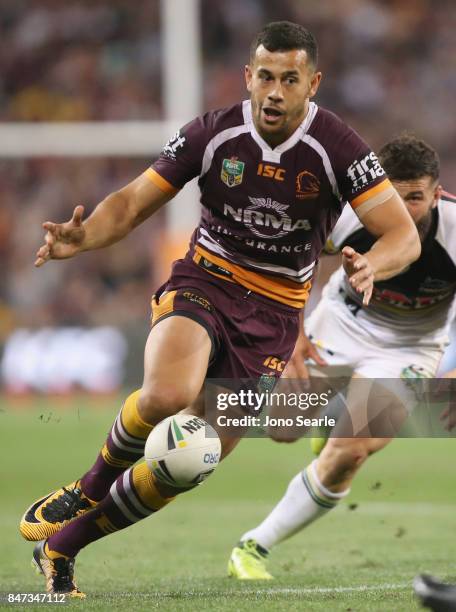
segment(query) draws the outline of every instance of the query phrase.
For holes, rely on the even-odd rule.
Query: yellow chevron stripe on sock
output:
[[[102,456],[105,462],[109,465],[113,467],[120,468],[127,468],[131,466],[135,461],[118,459],[111,455],[108,449],[106,443],[101,450]]]
[[[106,534],[112,533],[116,531],[118,531],[118,529],[109,519],[105,514],[102,514],[95,522],[102,532]]]
[[[145,422],[140,415],[137,406],[137,400],[139,399],[140,391],[139,389],[128,396],[122,408],[121,417],[122,424],[126,431],[128,433],[132,436],[137,437],[145,440],[154,426]]]
[[[158,490],[155,484],[155,480],[146,463],[143,462],[134,467],[132,471],[132,479],[134,488],[140,499],[144,505],[152,510],[158,510],[160,509],[172,501],[175,497],[164,498]]]
[[[51,550],[49,547],[47,541],[44,546],[44,551],[47,557],[50,559],[54,560],[54,559],[63,557],[66,559],[70,558],[57,551]]]

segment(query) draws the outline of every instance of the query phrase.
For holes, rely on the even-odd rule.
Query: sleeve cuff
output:
[[[377,206],[383,203],[393,195],[395,191],[389,179],[385,179],[380,183],[353,199],[350,203],[359,218],[361,218],[368,212]]]
[[[148,168],[144,173],[151,182],[155,185],[162,191],[165,193],[174,195],[180,190],[175,187],[165,179],[152,168]]]

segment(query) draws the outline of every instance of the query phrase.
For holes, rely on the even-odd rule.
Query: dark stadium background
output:
[[[106,194],[126,183],[150,164],[165,141],[151,142],[150,155],[90,156],[90,141],[86,157],[9,157],[2,146],[3,128],[18,124],[33,126],[40,122],[162,121],[166,115],[163,82],[163,33],[161,17],[166,0],[17,0],[0,2],[0,338],[0,405],[5,441],[2,445],[2,522],[6,544],[0,589],[40,589],[26,567],[29,549],[14,532],[21,512],[31,499],[70,478],[91,460],[127,388],[141,383],[143,346],[148,327],[150,297],[155,287],[166,278],[170,258],[183,250],[188,235],[175,229],[164,211],[119,245],[63,263],[50,263],[38,271],[33,267],[34,255],[42,239],[41,222],[68,219],[75,204],[84,203],[89,211]],[[256,440],[247,442],[207,488],[198,503],[193,493],[186,513],[184,503],[163,520],[164,532],[173,534],[173,519],[179,526],[175,533],[184,541],[183,557],[174,562],[167,536],[160,535],[162,574],[151,543],[155,582],[141,578],[141,571],[149,571],[147,554],[136,567],[131,559],[125,574],[111,557],[108,575],[121,575],[120,583],[107,580],[96,551],[87,557],[83,578],[96,591],[164,589],[163,609],[194,609],[193,604],[168,598],[182,584],[190,590],[202,554],[202,569],[214,582],[197,582],[197,589],[216,589],[196,604],[202,609],[240,609],[259,601],[262,610],[283,608],[290,597],[289,609],[349,609],[350,591],[326,595],[308,608],[301,607],[303,594],[292,589],[399,583],[399,588],[384,589],[359,599],[357,609],[415,609],[406,586],[415,566],[450,574],[451,554],[443,552],[446,530],[454,529],[451,442],[406,441],[373,462],[361,475],[353,503],[375,509],[357,521],[344,507],[333,527],[317,527],[310,537],[286,545],[274,572],[280,574],[284,591],[268,599],[247,591],[229,607],[223,577],[225,558],[236,537],[271,506],[289,479],[310,458],[306,445],[286,447]],[[455,192],[456,7],[453,0],[308,0],[200,0],[199,9],[202,78],[200,110],[226,106],[246,96],[242,74],[252,36],[267,20],[288,19],[303,23],[316,34],[320,48],[320,66],[325,76],[316,101],[341,115],[377,150],[390,137],[408,129],[430,142],[441,155],[443,186]],[[126,558],[141,545],[141,531],[136,527],[128,540],[117,539]],[[353,545],[341,536],[345,529],[342,512],[349,514]],[[204,519],[210,539],[200,541],[198,516]],[[445,367],[456,367],[456,351],[449,350]],[[318,549],[326,533],[330,561]],[[111,542],[96,549],[116,553]],[[317,550],[316,565],[303,560]],[[374,496],[372,487],[378,479],[383,488]],[[211,554],[201,549],[211,541]],[[132,609],[145,609],[135,599]],[[364,555],[362,543],[371,541]]]
[[[228,105],[246,96],[242,72],[252,37],[262,24],[273,19],[291,19],[304,23],[316,34],[320,47],[320,64],[325,76],[316,101],[334,111],[355,127],[375,149],[405,128],[428,140],[442,155],[442,184],[449,190],[456,189],[453,170],[456,163],[454,105],[456,94],[456,12],[453,1],[408,0],[315,2],[240,0],[201,0],[202,110]],[[0,152],[0,254],[3,272],[0,276],[0,348],[16,328],[37,329],[47,326],[88,326],[113,325],[120,328],[134,349],[127,361],[126,382],[136,385],[140,378],[142,336],[147,327],[150,294],[166,275],[171,239],[167,233],[165,213],[140,228],[129,239],[112,249],[37,271],[31,265],[42,236],[41,221],[66,219],[76,203],[84,203],[89,211],[106,193],[122,185],[149,165],[163,143],[154,143],[149,158],[4,158]],[[41,122],[123,120],[159,120],[165,117],[162,89],[160,7],[158,0],[76,2],[53,0],[22,0],[0,3],[0,122]],[[186,71],[186,60],[182,57],[182,70]]]

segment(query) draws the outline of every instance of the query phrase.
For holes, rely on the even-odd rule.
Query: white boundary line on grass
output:
[[[306,595],[361,592],[384,591],[394,591],[407,589],[412,590],[412,581],[404,583],[387,583],[375,585],[362,585],[350,587],[313,587],[305,588],[283,587],[268,587],[260,589],[231,589],[228,587],[222,590],[217,589],[199,590],[193,590],[178,592],[160,592],[142,593],[136,594],[147,598],[152,597],[158,597],[166,599],[171,599],[177,595],[180,597],[184,596],[191,597],[213,597],[235,595],[235,596],[250,595],[275,595],[280,594],[287,595]],[[105,593],[104,595],[113,595],[118,596],[127,595],[131,597],[132,593],[117,593]]]
[[[257,594],[304,594],[308,595],[317,594],[346,593],[354,592],[387,591],[407,589],[413,588],[411,582],[408,583],[396,584],[364,585],[349,587],[322,587],[304,588],[282,587],[261,589],[252,591]],[[238,594],[247,593],[250,591],[241,590],[237,591],[229,591],[229,594]]]
[[[375,501],[363,501],[361,500],[353,514],[384,515],[384,518],[391,518],[387,515],[392,513],[397,515],[402,514],[418,516],[435,515],[437,513],[440,515],[449,515],[454,516],[455,505],[450,503],[417,502]],[[335,509],[339,514],[347,510],[347,507],[340,505]],[[352,501],[356,502],[356,498],[348,501]]]

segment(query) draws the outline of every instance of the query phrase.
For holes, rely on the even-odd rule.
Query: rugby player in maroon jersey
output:
[[[278,377],[291,355],[301,328],[300,319],[309,291],[316,260],[346,201],[352,206],[364,225],[378,239],[365,255],[344,248],[344,264],[352,287],[369,301],[374,281],[390,277],[417,258],[421,250],[416,228],[377,159],[365,142],[335,115],[312,102],[322,78],[317,66],[317,44],[312,34],[302,26],[284,21],[268,24],[254,40],[245,73],[250,99],[226,109],[211,111],[187,124],[168,142],[158,160],[139,177],[101,202],[86,220],[79,205],[67,223],[44,223],[45,243],[37,252],[37,267],[52,259],[63,259],[118,242],[173,197],[190,179],[199,176],[202,213],[185,258],[174,263],[169,281],[155,292],[152,302],[152,328],[146,344],[143,386],[126,400],[93,466],[73,483],[45,496],[30,506],[21,522],[21,533],[26,539],[39,541],[33,556],[46,577],[48,590],[82,596],[73,579],[74,558],[81,548],[100,538],[130,525],[163,508],[179,492],[154,479],[144,462],[136,465],[151,429],[164,418],[186,409],[194,415],[198,409],[195,404],[206,378],[226,379]],[[238,441],[218,429],[224,457]]]

